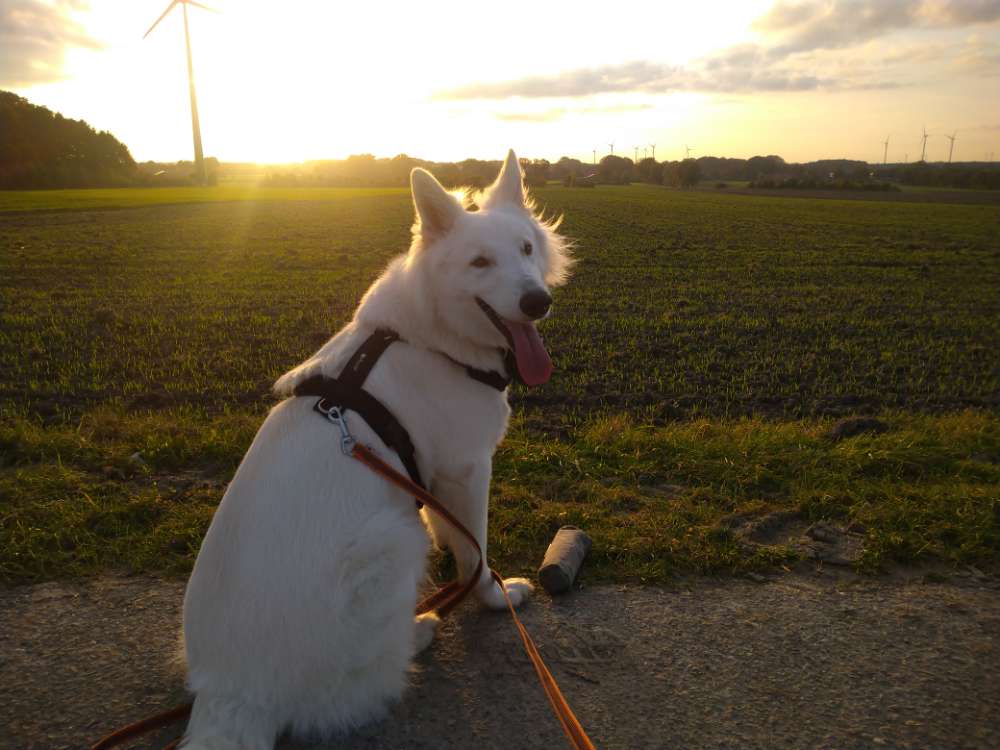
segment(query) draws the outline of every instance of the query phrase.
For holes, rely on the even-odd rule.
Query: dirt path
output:
[[[580,591],[553,603],[543,592],[524,610],[524,620],[596,745],[603,750],[653,748],[844,748],[869,747],[1000,748],[1000,587],[994,579],[967,577],[945,583],[889,582],[812,573],[790,575],[765,582],[695,579],[670,588],[601,587]],[[107,729],[184,700],[181,676],[168,665],[176,643],[182,583],[141,577],[109,577],[79,585],[49,584],[0,590],[0,747],[23,750],[83,747]],[[323,747],[335,750],[388,748],[525,749],[565,746],[507,616],[465,607],[443,630],[435,645],[421,659],[412,690],[387,722]],[[162,747],[177,729],[135,747]],[[313,747],[285,742],[281,748]]]

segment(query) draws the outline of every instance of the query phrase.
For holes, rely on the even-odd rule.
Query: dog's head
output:
[[[430,289],[438,320],[456,334],[480,346],[510,348],[514,352],[521,379],[530,386],[546,382],[553,367],[534,324],[549,314],[552,300],[549,289],[565,282],[571,261],[566,242],[557,232],[559,221],[547,221],[538,215],[524,188],[520,164],[511,150],[495,183],[473,198],[478,210],[468,210],[472,196],[465,191],[450,194],[429,172],[418,168],[411,173],[411,188],[417,216],[413,230],[415,239],[407,261],[420,269]]]

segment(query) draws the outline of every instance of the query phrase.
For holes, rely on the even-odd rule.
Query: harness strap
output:
[[[499,373],[495,371],[486,371],[477,369],[470,366],[466,366],[466,371],[469,377],[490,387],[502,392],[508,387],[512,380],[510,376]],[[515,367],[514,372],[517,372]]]
[[[338,379],[348,385],[359,388],[363,385],[375,364],[389,346],[400,339],[398,333],[389,329],[378,329],[371,334],[353,354],[343,369]]]
[[[294,388],[294,396],[319,396],[314,408],[323,415],[333,406],[351,410],[359,414],[362,418],[388,447],[396,452],[410,477],[418,485],[426,490],[415,456],[415,449],[408,432],[394,415],[382,403],[362,387],[378,360],[392,343],[401,340],[399,334],[389,329],[376,329],[352,355],[337,378],[332,378],[319,374],[305,380]],[[511,376],[464,366],[469,377],[501,392],[509,386]],[[505,371],[516,372],[516,366],[512,361],[512,354],[508,351],[505,361]]]
[[[314,409],[321,413],[333,406],[349,409],[359,414],[362,418],[388,447],[397,453],[411,479],[421,487],[426,487],[421,477],[415,456],[415,449],[408,432],[393,414],[377,399],[364,389],[340,378],[331,378],[321,375],[316,375],[302,382],[294,390],[295,396],[319,396]]]

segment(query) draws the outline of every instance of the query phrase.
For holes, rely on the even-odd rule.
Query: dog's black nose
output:
[[[532,319],[539,319],[545,316],[551,306],[552,300],[551,296],[545,290],[539,289],[535,289],[522,295],[520,302],[520,308],[523,313]]]

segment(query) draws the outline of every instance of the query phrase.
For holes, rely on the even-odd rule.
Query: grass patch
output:
[[[806,519],[862,524],[867,546],[861,567],[874,572],[890,562],[942,561],[967,564],[994,558],[1000,545],[1000,419],[990,414],[967,412],[937,416],[889,415],[890,431],[831,442],[828,419],[777,423],[760,419],[682,422],[661,427],[642,426],[625,415],[597,420],[559,439],[547,438],[517,422],[496,456],[490,534],[490,561],[506,573],[531,573],[558,526],[577,523],[596,541],[587,566],[588,580],[662,581],[676,572],[740,572],[761,569],[794,559],[796,551],[784,546],[747,547],[731,532],[730,518],[784,510],[797,511]],[[0,469],[0,578],[7,581],[31,581],[110,568],[178,574],[188,572],[215,508],[263,415],[234,414],[207,416],[186,410],[139,415],[103,408],[74,422],[44,427],[29,419],[11,419],[0,431],[3,465]]]
[[[408,195],[407,190],[399,188],[269,188],[246,184],[209,187],[71,189],[19,191],[0,190],[0,212],[55,211],[131,208],[158,205],[250,201],[332,201],[364,195],[371,196]]]
[[[773,198],[634,186],[538,190],[549,212],[565,213],[564,231],[578,244],[575,278],[556,294],[555,315],[541,326],[557,367],[553,381],[535,390],[513,389],[514,429],[497,456],[490,554],[504,572],[530,571],[557,526],[576,521],[596,537],[587,575],[599,580],[661,580],[674,571],[741,571],[774,565],[793,555],[780,545],[749,548],[733,533],[729,518],[791,509],[806,519],[856,523],[866,534],[865,570],[917,560],[979,561],[996,556],[1000,321],[1000,216],[992,206]],[[349,319],[365,289],[408,241],[413,207],[404,189],[265,189],[223,185],[217,188],[0,192],[0,577],[10,582],[92,572],[106,567],[173,572],[187,571],[216,503],[270,403],[269,386],[280,373],[307,357]],[[850,414],[880,414],[893,424],[890,432],[833,443],[824,436],[834,418]]]
[[[515,394],[515,403],[540,424],[573,427],[598,415],[631,414],[638,422],[663,423],[680,418],[730,418],[756,414],[788,419],[890,410],[945,411],[1000,406],[1000,369],[993,354],[1000,346],[1000,254],[995,247],[1000,215],[989,206],[925,205],[761,198],[634,186],[585,190],[547,188],[538,192],[550,211],[566,214],[565,231],[578,242],[579,261],[572,283],[556,292],[555,315],[541,326],[558,370],[549,385]],[[191,205],[150,205],[126,211],[37,212],[0,217],[0,417],[11,412],[74,417],[107,402],[138,409],[188,406],[218,413],[236,405],[262,404],[275,377],[307,356],[349,319],[363,293],[389,260],[407,246],[413,206],[403,190],[275,190],[274,196],[310,196],[313,200],[257,200]],[[142,201],[153,191],[133,190],[128,195]]]

